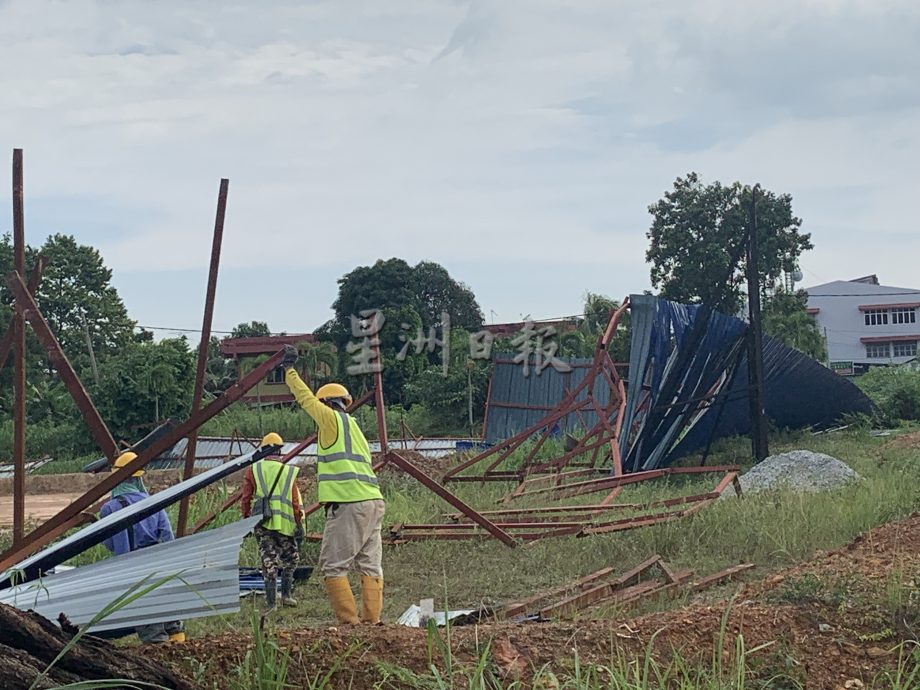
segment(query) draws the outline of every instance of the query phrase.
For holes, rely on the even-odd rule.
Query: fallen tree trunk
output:
[[[44,689],[85,680],[120,679],[150,683],[177,690],[193,690],[193,686],[164,666],[131,649],[121,649],[101,639],[85,634],[55,665],[36,687]],[[28,690],[47,667],[71,640],[74,635],[31,611],[26,612],[0,603],[0,687],[9,690]]]

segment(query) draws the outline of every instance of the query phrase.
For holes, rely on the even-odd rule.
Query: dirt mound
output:
[[[899,628],[896,612],[880,610],[878,604],[890,590],[892,578],[920,573],[920,514],[905,521],[873,529],[840,550],[819,554],[810,562],[743,586],[731,605],[694,603],[679,609],[632,618],[521,625],[498,623],[452,629],[451,637],[455,663],[474,663],[490,643],[496,666],[512,665],[527,673],[546,664],[560,671],[572,667],[576,649],[581,663],[608,664],[621,653],[628,659],[642,659],[650,643],[664,661],[676,650],[683,658],[709,665],[721,639],[723,660],[730,660],[740,634],[747,649],[769,645],[750,659],[755,673],[769,675],[780,671],[813,688],[838,688],[854,677],[869,686],[878,673],[897,664],[897,653],[891,651],[901,640],[911,639],[911,631]],[[423,675],[431,662],[426,631],[389,625],[380,627],[278,630],[277,637],[293,655],[289,682],[305,685],[335,667],[332,687],[373,688],[387,668],[398,666]],[[151,654],[183,669],[192,655],[207,666],[210,679],[217,682],[242,659],[251,643],[248,636],[235,633],[193,640],[181,648],[155,648]],[[724,636],[720,633],[726,611],[728,615]],[[436,651],[433,662],[442,665]]]
[[[884,445],[888,447],[907,449],[920,449],[920,431],[898,436]]]

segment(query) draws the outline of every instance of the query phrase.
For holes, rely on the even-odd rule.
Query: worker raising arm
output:
[[[318,502],[324,505],[326,517],[319,559],[328,597],[339,622],[344,624],[379,623],[382,606],[383,586],[381,529],[385,506],[372,465],[372,458],[366,438],[355,420],[346,411],[353,399],[342,384],[332,383],[323,386],[314,394],[293,368],[298,356],[296,348],[287,345],[282,363],[285,373],[285,380],[299,405],[313,418],[318,428],[317,465]],[[359,620],[355,601],[347,575],[353,565],[362,575],[362,614]]]

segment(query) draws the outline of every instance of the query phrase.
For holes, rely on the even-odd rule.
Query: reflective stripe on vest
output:
[[[334,444],[328,448],[319,447],[317,465],[318,499],[320,503],[347,503],[367,500],[382,499],[378,484],[378,480],[373,471],[371,455],[367,441],[354,419],[343,412],[336,412],[337,435]]]
[[[253,473],[256,485],[256,497],[261,498],[266,497],[274,484],[276,488],[269,498],[269,504],[272,514],[271,518],[262,523],[263,527],[280,533],[286,536],[293,536],[295,531],[296,523],[294,512],[294,506],[291,498],[294,482],[299,472],[299,468],[281,463],[275,460],[261,460],[253,465]],[[278,478],[278,473],[284,475]]]

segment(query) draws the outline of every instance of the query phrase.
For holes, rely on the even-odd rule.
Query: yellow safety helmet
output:
[[[127,451],[118,456],[113,463],[113,472],[127,465],[138,457],[137,454],[131,451]],[[139,469],[132,474],[132,476],[137,477],[143,476],[146,472],[142,469]]]
[[[345,401],[346,407],[352,404],[352,398],[347,389],[342,385],[338,383],[329,383],[320,387],[316,393],[316,397],[321,401],[339,398]]]
[[[260,448],[263,448],[267,446],[282,446],[284,442],[282,438],[278,433],[274,432],[268,432],[262,439],[260,443]]]

